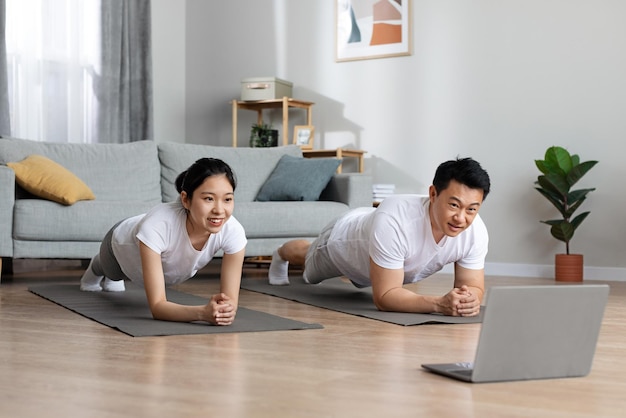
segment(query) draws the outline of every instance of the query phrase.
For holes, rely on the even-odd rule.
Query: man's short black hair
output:
[[[449,186],[450,181],[454,180],[472,189],[481,189],[483,192],[483,200],[486,198],[490,190],[490,179],[488,174],[481,166],[478,162],[469,157],[467,158],[458,158],[455,160],[450,160],[440,164],[435,173],[433,184],[438,194]]]

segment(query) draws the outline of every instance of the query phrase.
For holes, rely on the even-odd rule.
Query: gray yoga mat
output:
[[[324,328],[319,324],[310,324],[240,307],[238,307],[237,315],[233,324],[229,326],[213,326],[206,323],[187,323],[156,320],[152,318],[143,289],[126,282],[126,292],[84,292],[80,290],[78,284],[56,284],[32,286],[29,291],[90,319],[135,337],[192,334],[205,334],[266,331],[316,329]],[[168,300],[181,304],[190,305],[203,305],[207,303],[207,299],[171,289],[167,289]]]
[[[337,278],[326,280],[319,284],[315,285],[306,284],[301,277],[290,276],[290,285],[282,286],[269,285],[266,279],[243,279],[241,288],[327,309],[358,316],[406,326],[428,324],[455,324],[478,323],[482,322],[482,317],[485,306],[481,307],[481,315],[474,317],[455,317],[436,314],[424,314],[389,312],[380,312],[373,303],[371,288],[358,288]]]

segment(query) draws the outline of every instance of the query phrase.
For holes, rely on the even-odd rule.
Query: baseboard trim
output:
[[[554,278],[554,265],[539,265],[525,264],[503,263],[486,263],[485,268],[485,272],[486,276],[502,276],[523,277],[550,278]],[[626,281],[626,268],[616,268],[585,266],[583,276],[585,280],[597,280],[620,281]],[[446,265],[442,272],[452,274],[454,270],[452,265]]]

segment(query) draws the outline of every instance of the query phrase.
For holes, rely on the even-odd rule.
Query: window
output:
[[[6,0],[6,29],[9,99],[12,136],[40,141],[84,143],[95,142],[95,129],[97,106],[95,98],[96,76],[99,57],[100,0]]]

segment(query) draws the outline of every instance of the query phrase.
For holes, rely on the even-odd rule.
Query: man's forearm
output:
[[[437,301],[439,298],[435,296],[421,295],[404,288],[395,288],[390,290],[378,298],[374,297],[374,301],[379,311],[419,313],[429,313],[438,312],[438,305]]]

